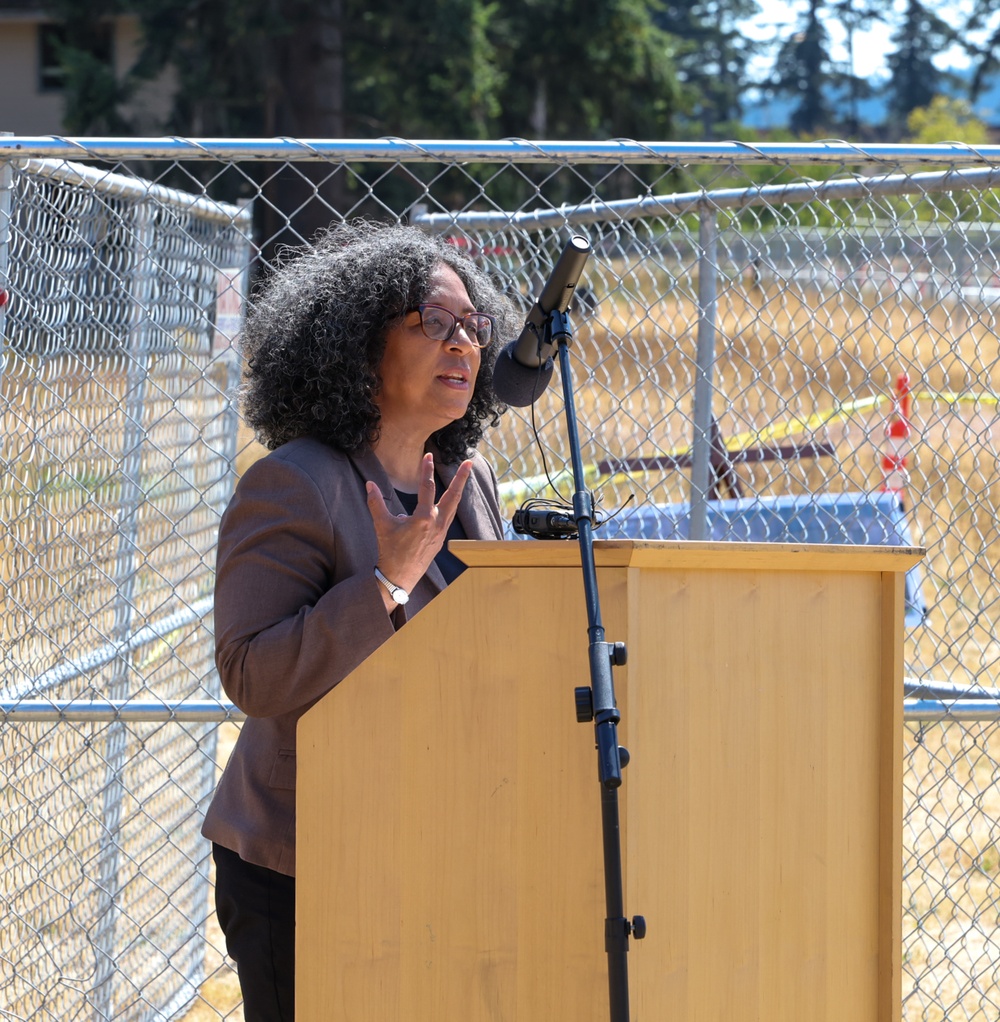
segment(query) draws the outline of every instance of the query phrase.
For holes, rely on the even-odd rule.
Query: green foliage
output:
[[[680,95],[673,58],[676,40],[655,25],[645,0],[604,0],[600,3],[581,4],[574,0],[507,0],[497,27],[497,57],[506,74],[501,94],[501,111],[494,124],[498,136],[561,139],[624,137],[649,139],[668,137]]]
[[[402,135],[410,137],[490,137],[501,107],[501,94],[509,72],[498,58],[497,34],[502,31],[501,4],[479,0],[443,0],[434,4],[403,0],[391,5],[384,0],[368,3],[347,0],[346,21],[350,27],[345,45],[346,114],[351,137]]]
[[[287,96],[288,73],[314,55],[309,52],[323,37],[329,3],[310,4],[304,0],[251,0],[202,3],[197,0],[121,0],[140,17],[144,46],[132,74],[136,79],[152,80],[169,69],[177,84],[168,131],[184,134],[243,137],[278,133],[282,117],[295,109],[297,100],[313,107],[313,98]]]
[[[944,142],[959,142],[974,146],[988,143],[990,139],[988,127],[975,116],[969,103],[965,100],[936,95],[927,106],[915,109],[907,117],[908,141],[920,144],[932,144]],[[897,216],[903,219],[908,217],[920,221],[937,221],[998,222],[1000,214],[994,197],[996,192],[956,191],[952,192],[933,192],[910,202],[905,210],[901,210],[901,202],[896,200]]]
[[[162,131],[185,135],[234,136],[469,138],[600,139],[739,138],[740,118],[752,86],[796,100],[788,126],[794,137],[872,135],[858,123],[859,101],[872,94],[872,83],[853,74],[853,57],[844,65],[833,62],[828,28],[839,23],[851,51],[856,32],[880,22],[896,26],[888,62],[889,134],[903,138],[910,111],[928,106],[946,82],[934,62],[949,45],[964,45],[976,68],[969,95],[976,95],[1000,65],[1000,0],[975,0],[959,13],[937,0],[802,0],[796,25],[772,45],[776,60],[765,81],[752,81],[749,69],[766,47],[747,38],[743,27],[761,11],[757,0],[540,0],[196,0],[50,0],[47,9],[68,28],[61,52],[66,84],[66,129],[74,133]],[[101,55],[101,31],[120,13],[138,17],[143,41],[140,59],[124,78]],[[129,123],[136,89],[164,76],[174,98],[172,113],[162,124]]]
[[[961,142],[973,145],[989,143],[989,131],[986,125],[974,115],[971,106],[966,100],[936,95],[927,106],[917,108],[911,111],[907,119],[908,141],[923,144],[931,144],[943,142]]]
[[[58,57],[65,74],[64,87],[67,100],[64,115],[65,129],[72,134],[111,134],[127,132],[128,126],[118,108],[130,97],[129,82],[119,80],[112,65],[111,19],[123,9],[119,0],[94,0],[85,6],[71,0],[53,0],[49,7],[64,28],[63,41],[57,45]]]
[[[682,99],[673,58],[678,43],[654,23],[647,0],[609,0],[585,6],[571,0],[365,0],[95,0],[84,16],[75,0],[55,0],[61,20],[73,24],[82,44],[67,54],[66,67],[79,66],[67,89],[70,105],[85,111],[73,122],[100,121],[126,131],[124,104],[139,82],[154,80],[168,70],[176,84],[173,112],[163,130],[190,135],[246,136],[284,134],[306,137],[366,137],[396,134],[411,137],[498,137],[509,135],[540,138],[667,137]],[[83,56],[91,49],[81,30],[95,14],[126,12],[138,15],[144,40],[140,58],[123,82],[110,90]]]
[[[83,49],[66,46],[61,48],[61,61],[65,69],[67,94],[70,98],[64,113],[64,123],[68,133],[78,135],[94,134],[101,135],[120,134],[127,130],[127,123],[118,113],[118,105],[126,93],[117,80],[112,68],[104,61]]]

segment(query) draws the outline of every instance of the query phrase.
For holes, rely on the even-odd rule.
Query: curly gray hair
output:
[[[499,337],[510,337],[516,329],[515,308],[493,281],[457,248],[414,227],[365,221],[335,225],[279,266],[253,298],[241,342],[245,362],[242,392],[243,415],[259,441],[270,449],[307,434],[349,453],[378,440],[381,415],[375,400],[381,385],[379,370],[388,328],[427,298],[432,272],[443,263],[455,271],[462,281],[475,308],[496,318]],[[460,460],[479,443],[486,425],[497,425],[503,406],[492,392],[492,368],[501,342],[497,338],[484,353],[466,416],[435,433],[433,439],[448,462]]]

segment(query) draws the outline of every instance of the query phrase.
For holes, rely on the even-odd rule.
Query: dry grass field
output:
[[[999,476],[996,460],[1000,353],[996,322],[988,307],[970,308],[869,291],[857,294],[748,287],[739,281],[723,289],[718,298],[714,412],[733,449],[788,440],[831,442],[836,458],[742,464],[736,469],[747,493],[769,494],[877,489],[880,481],[879,455],[895,377],[908,372],[915,395],[909,493],[915,541],[928,547],[926,595],[933,608],[928,623],[906,635],[907,673],[930,680],[993,686],[1000,683],[1000,649],[996,636]],[[905,947],[907,995],[916,975],[931,970],[920,986],[935,990],[928,1007],[909,1000],[905,1018],[993,1020],[982,992],[1000,1005],[995,986],[1000,959],[989,928],[996,925],[1000,803],[993,729],[950,725],[907,730],[906,843],[911,870],[904,902],[904,933],[920,931]],[[613,293],[577,329],[573,360],[585,461],[657,455],[686,448],[690,444],[697,310],[693,301],[670,289],[646,310]],[[70,591],[85,593],[97,565],[113,562],[112,523],[77,486],[52,487],[27,507],[23,484],[0,484],[8,538],[1,567],[9,596],[1,613],[6,637],[21,634],[31,614],[54,606]],[[111,406],[127,384],[122,376],[102,378],[101,365],[66,367],[56,359],[43,364],[31,385],[9,372],[3,379],[4,398],[21,406],[24,441],[35,451],[19,469],[79,482],[80,433],[101,428],[101,416],[81,411],[96,398]],[[502,480],[541,473],[528,410],[509,415],[487,441]],[[202,1000],[185,1017],[185,1022],[242,1018],[235,976],[222,963],[213,915]],[[613,509],[634,493],[639,500],[687,500],[685,472],[667,471],[597,479],[604,509]],[[557,379],[533,409],[551,467],[565,457],[561,397]],[[263,452],[241,433],[238,471]],[[63,639],[58,621],[37,652],[41,663]],[[233,728],[226,726],[219,744],[220,766],[232,745]]]
[[[241,994],[235,968],[227,965],[222,953],[225,942],[215,914],[214,904],[209,906],[209,915],[206,931],[206,949],[205,974],[208,978],[201,988],[200,998],[184,1016],[182,1022],[219,1022],[220,1018],[232,1022],[244,1022]],[[232,724],[225,724],[220,727],[218,737],[218,748],[219,772],[226,761],[238,735],[238,727]]]
[[[914,396],[909,493],[915,540],[928,548],[926,595],[933,606],[930,623],[906,635],[907,674],[956,683],[996,685],[1000,651],[995,635],[997,532],[1000,480],[996,462],[1000,345],[992,313],[869,293],[858,296],[733,287],[720,294],[716,346],[714,411],[732,448],[791,440],[832,442],[836,458],[739,465],[746,492],[767,494],[877,489],[882,479],[879,459],[896,376],[908,372]],[[1000,951],[992,942],[998,899],[1000,794],[995,736],[991,725],[908,726],[905,740],[907,888],[904,898],[904,1018],[932,1022],[947,1019],[993,1020],[989,1005],[1000,1001],[994,986]],[[573,361],[585,461],[598,461],[608,454],[639,458],[684,449],[690,442],[697,318],[695,304],[673,295],[640,312],[625,301],[607,300],[594,318],[577,327]],[[511,412],[487,441],[502,478],[540,474],[529,412]],[[677,471],[598,479],[606,507],[614,507],[634,491],[642,500],[673,501],[687,499],[685,474]],[[558,377],[533,410],[551,465],[566,457]],[[232,988],[216,993],[205,988],[206,1001],[187,1020],[213,1019],[233,1002]],[[242,435],[241,468],[264,452]],[[915,976],[925,996],[912,996]]]
[[[995,721],[925,726],[908,724],[904,740],[906,772],[904,777],[903,1018],[909,1022],[940,1022],[958,1020],[993,1022],[1000,1014],[1000,946],[996,939],[1000,899],[1000,784],[1000,744]]]

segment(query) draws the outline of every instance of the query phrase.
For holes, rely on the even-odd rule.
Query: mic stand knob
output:
[[[587,723],[592,721],[594,717],[592,691],[590,687],[586,686],[576,687],[574,691],[576,711],[576,718],[579,723]]]

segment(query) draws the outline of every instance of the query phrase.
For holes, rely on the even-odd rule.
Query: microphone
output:
[[[516,407],[524,407],[532,404],[548,385],[554,369],[552,357],[558,345],[544,342],[544,328],[551,311],[566,312],[591,250],[588,238],[578,235],[571,237],[555,265],[538,299],[528,313],[525,324],[518,338],[505,346],[498,356],[494,367],[492,381],[495,394],[505,404]]]

